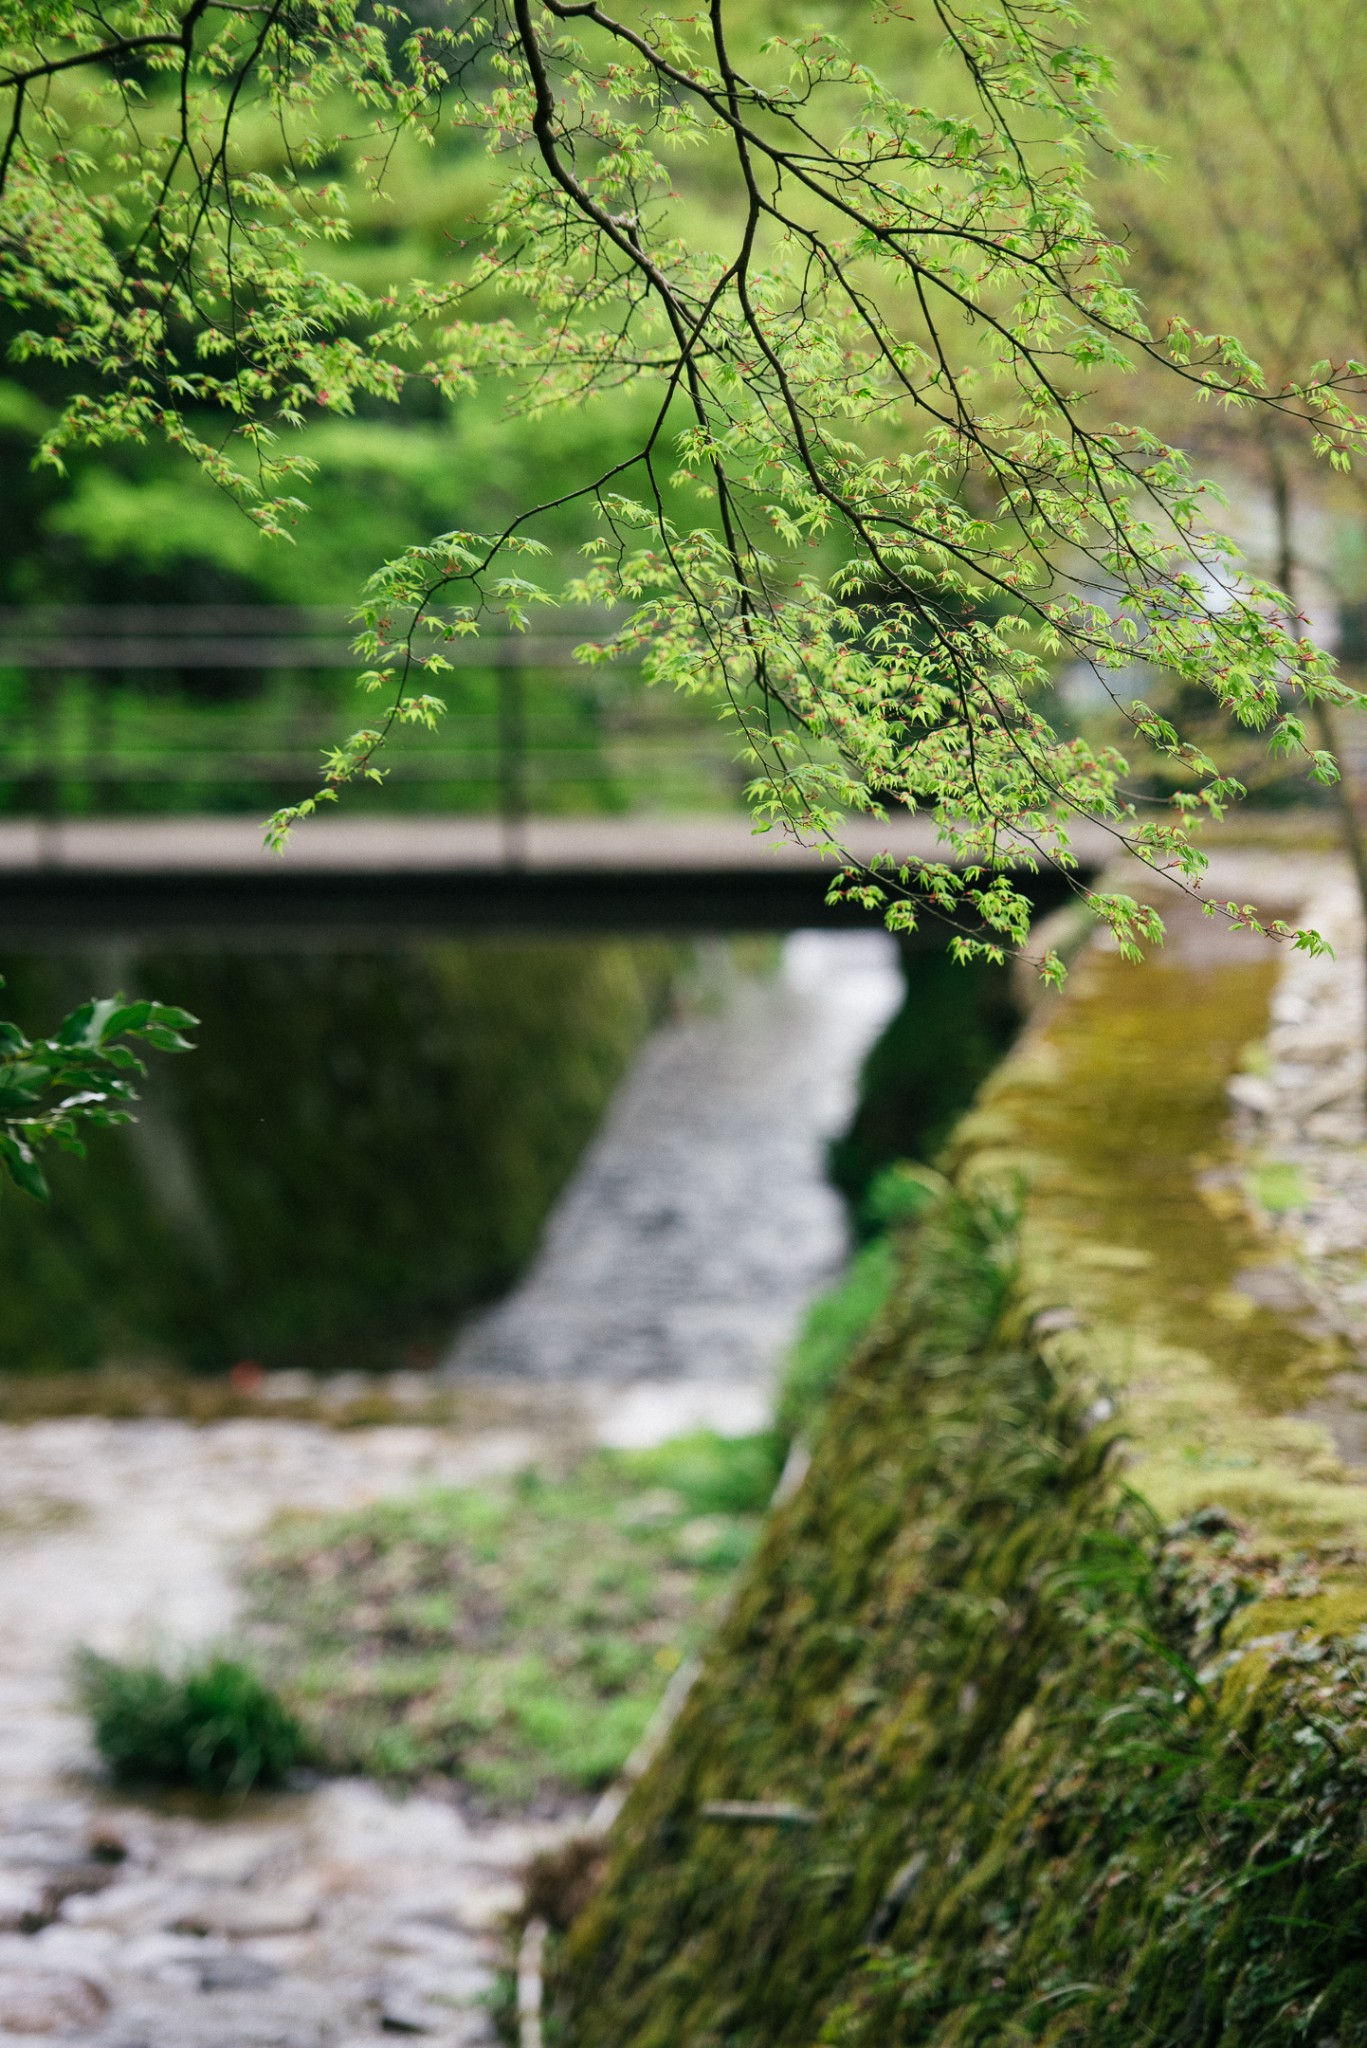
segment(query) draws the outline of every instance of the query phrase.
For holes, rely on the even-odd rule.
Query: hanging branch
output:
[[[908,99],[889,82],[908,50],[913,14],[890,6],[854,52],[822,27],[755,47],[738,0],[709,0],[706,13],[616,13],[601,0],[487,0],[405,40],[395,62],[396,16],[332,3],[234,8],[200,0],[186,13],[132,6],[120,47],[92,13],[12,56],[4,211],[7,290],[35,314],[20,349],[79,367],[86,383],[46,450],[162,431],[274,531],[296,515],[282,485],[308,467],[280,438],[314,409],[396,397],[416,378],[452,397],[494,391],[531,413],[611,393],[648,392],[651,420],[639,444],[548,504],[526,504],[499,534],[444,533],[379,570],[361,614],[365,682],[388,708],[329,757],[319,795],[276,819],[275,836],[378,763],[389,730],[441,715],[421,680],[443,669],[442,643],[554,601],[606,607],[616,626],[582,658],[638,657],[655,682],[714,697],[736,724],[760,823],[838,848],[851,813],[925,812],[945,843],[941,859],[843,863],[834,887],[905,930],[928,910],[951,921],[961,955],[1024,947],[1029,928],[1028,870],[1046,862],[1073,877],[1076,822],[1099,821],[1141,862],[1199,894],[1205,863],[1196,830],[1243,791],[1146,703],[1123,703],[1135,747],[1172,757],[1187,774],[1165,815],[1141,821],[1126,792],[1127,761],[1060,729],[1051,711],[1056,664],[1083,661],[1119,696],[1136,658],[1210,693],[1226,715],[1330,781],[1333,758],[1310,745],[1300,706],[1355,701],[1270,588],[1242,575],[1181,449],[1098,412],[1097,374],[1157,363],[1197,401],[1260,410],[1341,466],[1361,442],[1361,364],[1320,365],[1274,390],[1235,339],[1178,326],[1154,336],[1086,199],[1086,153],[1119,148],[1103,120],[1104,64],[1080,45],[1066,0],[931,1],[915,17],[937,27],[946,112]],[[382,139],[456,124],[482,135],[499,169],[474,260],[447,283],[410,281],[377,298],[311,266],[310,247],[346,233],[335,191],[317,176],[347,97]],[[579,505],[586,567],[564,584],[536,580],[540,519]],[[61,64],[97,74],[103,154],[65,148],[76,115],[56,91]],[[234,122],[265,106],[289,146],[270,175],[234,154]],[[1128,952],[1162,933],[1157,913],[1121,894],[1089,898]],[[135,53],[150,73],[141,95],[128,82]]]

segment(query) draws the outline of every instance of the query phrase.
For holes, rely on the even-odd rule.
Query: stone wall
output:
[[[1361,1882],[1367,1622],[1367,1475],[1346,1462],[1315,1405],[1344,1365],[1344,1338],[1281,1283],[1284,1253],[1244,1194],[1245,1163],[1231,1147],[1226,1088],[1262,1040],[1276,963],[1179,919],[1162,962],[1137,971],[1095,949],[987,1089],[954,1141],[951,1189],[908,1241],[896,1287],[847,1369],[827,1413],[805,1484],[781,1510],[670,1742],[625,1807],[602,1879],[551,1957],[550,2019],[569,2048],[746,2048],[1084,2041],[1092,2048],[1184,2043],[1342,2048],[1367,2041],[1367,1894]]]

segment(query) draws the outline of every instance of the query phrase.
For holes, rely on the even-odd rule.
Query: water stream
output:
[[[531,1270],[510,1296],[461,1336],[446,1367],[451,1376],[524,1377],[598,1392],[609,1438],[624,1444],[702,1421],[734,1429],[758,1427],[765,1417],[774,1375],[806,1303],[832,1279],[848,1248],[844,1207],[826,1175],[828,1147],[852,1120],[861,1061],[904,998],[895,945],[883,934],[804,932],[785,941],[776,972],[746,973],[720,948],[711,956],[705,1002],[659,1029],[647,1043],[552,1217]]]

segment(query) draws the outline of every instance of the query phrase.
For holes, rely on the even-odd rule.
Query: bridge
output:
[[[741,810],[735,735],[698,706],[635,686],[628,675],[575,663],[575,640],[604,634],[608,621],[585,615],[574,633],[488,634],[448,646],[450,708],[436,736],[404,734],[386,749],[387,805],[421,804],[421,810],[368,808],[371,793],[301,827],[283,857],[264,851],[259,819],[315,787],[320,748],[337,740],[355,711],[342,694],[356,667],[345,613],[332,607],[205,606],[0,608],[0,671],[10,690],[0,762],[0,943],[52,946],[95,941],[390,944],[448,933],[604,931],[780,931],[811,924],[867,923],[866,912],[825,903],[835,866],[818,851],[753,831]],[[852,855],[943,856],[930,824],[905,814],[886,825],[856,820],[846,842]],[[1113,841],[1084,827],[1078,848],[1091,869],[1109,859]],[[1062,879],[1046,874],[1031,884],[1043,908],[1062,898]],[[643,798],[663,815],[604,814]]]
[[[743,814],[687,819],[324,816],[304,823],[281,856],[267,852],[256,820],[227,817],[0,821],[0,943],[47,947],[99,941],[284,945],[349,942],[365,946],[481,932],[760,932],[839,924],[868,926],[868,913],[824,901],[836,866],[817,850],[754,832]],[[907,817],[887,823],[854,820],[847,836],[852,855],[943,856],[929,820]],[[1087,871],[1099,867],[1115,846],[1109,834],[1084,828],[1078,850]],[[1045,873],[1031,885],[1041,908],[1053,907],[1066,891],[1061,878]]]

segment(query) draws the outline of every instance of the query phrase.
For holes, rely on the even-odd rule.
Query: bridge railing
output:
[[[359,668],[345,614],[325,607],[203,605],[0,608],[0,810],[53,817],[105,812],[255,809],[291,800],[316,785],[321,752],[381,708],[346,687]],[[430,685],[449,705],[436,735],[400,732],[386,750],[384,792],[364,791],[360,800],[392,807],[495,811],[514,821],[538,811],[621,810],[645,790],[652,800],[706,806],[734,803],[741,781],[734,740],[709,714],[644,686],[625,668],[584,668],[572,655],[599,623],[586,618],[574,634],[488,634],[442,647],[453,671]]]

